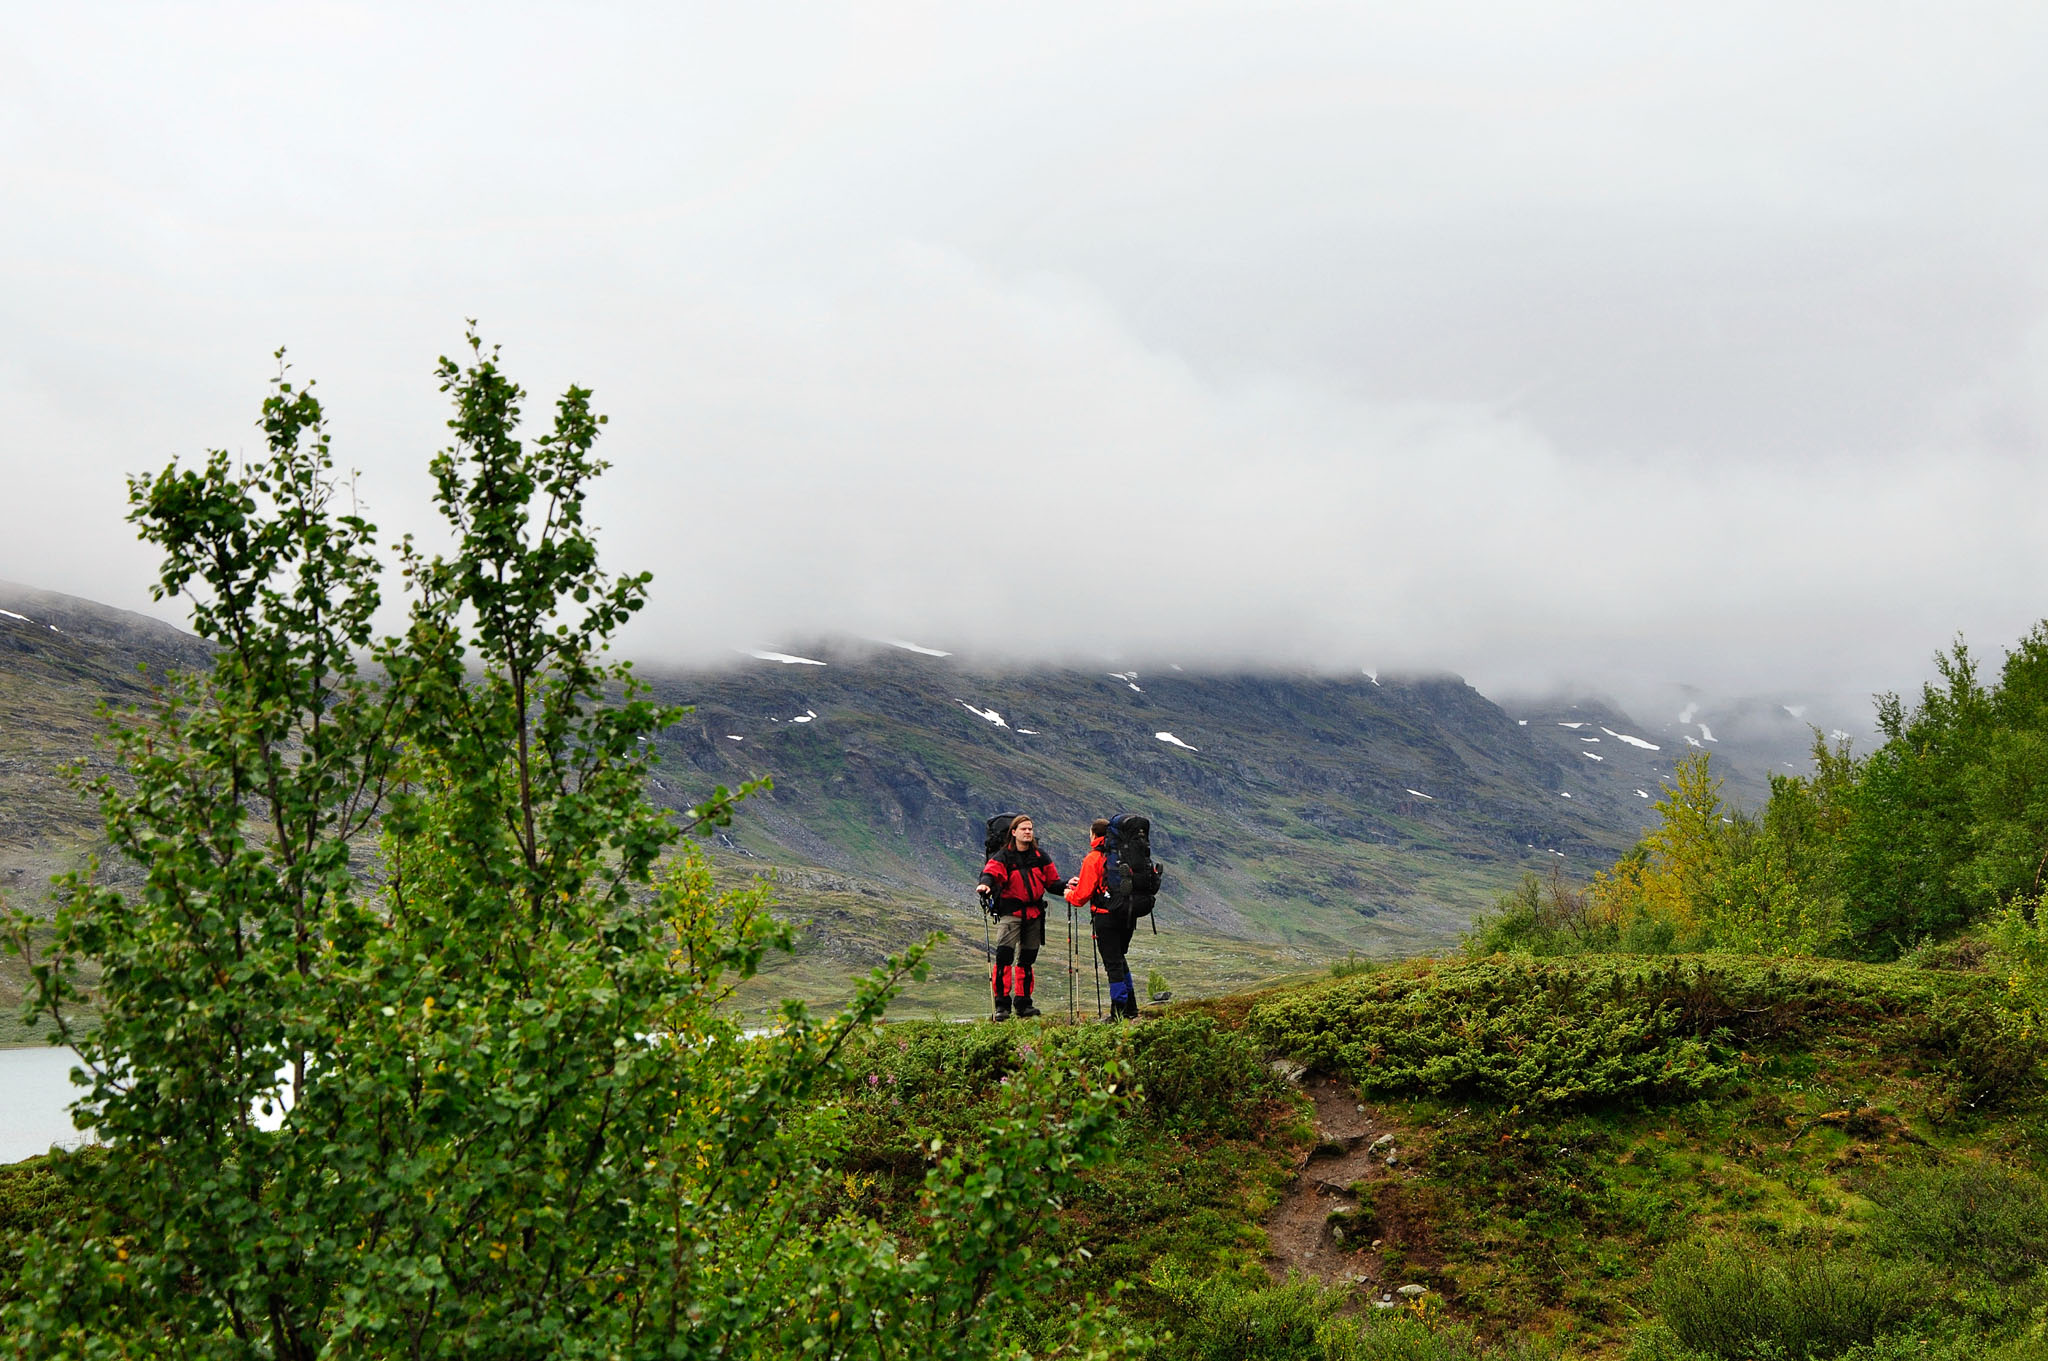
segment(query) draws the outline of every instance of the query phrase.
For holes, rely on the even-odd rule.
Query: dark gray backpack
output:
[[[1160,868],[1152,859],[1149,819],[1139,815],[1118,814],[1109,819],[1109,827],[1104,839],[1104,877],[1102,893],[1111,908],[1128,908],[1134,918],[1150,915],[1154,909],[1161,880]]]

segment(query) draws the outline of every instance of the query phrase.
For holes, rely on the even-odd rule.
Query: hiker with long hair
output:
[[[1019,815],[1011,822],[1005,842],[988,858],[976,888],[985,906],[999,921],[992,975],[993,1020],[1005,1021],[1013,1014],[1026,1019],[1041,1014],[1032,1001],[1034,978],[1033,967],[1045,937],[1044,895],[1067,887],[1053,861],[1036,842],[1034,825],[1028,815]]]

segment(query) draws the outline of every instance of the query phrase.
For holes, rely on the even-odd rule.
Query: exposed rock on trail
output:
[[[1317,1074],[1304,1081],[1303,1091],[1313,1101],[1318,1140],[1299,1169],[1295,1183],[1266,1222],[1269,1245],[1266,1267],[1277,1281],[1297,1272],[1329,1285],[1356,1286],[1376,1301],[1423,1277],[1439,1264],[1423,1204],[1406,1187],[1408,1155],[1402,1145],[1404,1133],[1362,1103],[1346,1084]]]

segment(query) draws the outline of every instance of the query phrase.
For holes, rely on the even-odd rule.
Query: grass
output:
[[[888,1024],[852,1055],[836,1104],[838,1199],[818,1211],[869,1215],[914,1239],[925,1141],[974,1142],[1008,1074],[1050,1058],[1129,1061],[1142,1094],[1121,1118],[1109,1159],[1045,1225],[1061,1255],[1086,1262],[1079,1288],[1108,1296],[1153,1338],[1161,1361],[1629,1357],[1633,1361],[1887,1360],[2040,1357],[2048,1343],[2048,1122],[2036,1039],[2003,1023],[1997,979],[1981,971],[1714,956],[1658,961],[1594,957],[1557,961],[1350,961],[1279,990],[1177,1002],[1138,1026]],[[1378,1126],[1401,1130],[1402,1175],[1380,1183],[1367,1208],[1375,1224],[1401,1223],[1400,1246],[1355,1249],[1431,1290],[1420,1305],[1377,1310],[1356,1291],[1270,1275],[1263,1227],[1316,1138],[1306,1101],[1273,1073],[1276,1056],[1344,1072],[1366,1087]],[[0,1200],[55,1214],[55,1184],[31,1168]],[[1579,1047],[1579,1030],[1605,1035],[1606,1068]]]
[[[2024,1356],[2048,1306],[2040,1243],[2048,1242],[2048,1114],[2032,1081],[2004,1082],[1959,1105],[1955,1087],[1972,1056],[1958,1038],[2000,1033],[1997,982],[1985,975],[1907,967],[1714,956],[1653,961],[1593,957],[1534,968],[1528,961],[1415,961],[1367,968],[1345,959],[1327,977],[1259,995],[1201,999],[1136,1032],[1155,1035],[1154,1074],[1176,1073],[1176,1090],[1246,1081],[1247,1059],[1284,1055],[1348,1073],[1367,1088],[1382,1125],[1401,1128],[1410,1179],[1382,1188],[1377,1214],[1401,1216],[1427,1250],[1382,1263],[1430,1286],[1441,1316],[1362,1309],[1357,1293],[1267,1276],[1260,1223],[1312,1138],[1294,1097],[1265,1086],[1264,1106],[1181,1110],[1175,1145],[1141,1121],[1123,1136],[1096,1201],[1071,1208],[1069,1228],[1125,1286],[1123,1307],[1173,1338],[1160,1344],[1165,1357],[1469,1356],[1519,1353],[1728,1361],[1742,1358]],[[920,1031],[910,1049],[955,1056],[917,1081],[920,1103],[1001,1079],[967,1056],[1002,1052],[1036,1031],[943,1026]],[[1590,1014],[1629,1063],[1554,1082],[1578,1058],[1576,1023]],[[2041,1050],[2013,1034],[2018,1051],[1991,1066],[2039,1069]],[[1517,1052],[1534,1077],[1506,1082],[1494,1059]],[[1214,1048],[1231,1034],[1250,1044],[1226,1064]],[[954,1112],[962,1137],[972,1137],[972,1110]]]
[[[1827,1253],[1810,1250],[1753,1250],[1736,1242],[1689,1241],[1664,1254],[1652,1278],[1651,1295],[1661,1319],[1682,1347],[1731,1361],[1772,1351],[1789,1356],[1838,1356],[1857,1346],[1866,1346],[1915,1315],[1925,1300],[1916,1272],[1854,1252]]]
[[[1896,966],[1766,961],[1720,956],[1661,963],[1593,957],[1550,968],[1524,961],[1420,962],[1293,990],[1244,1009],[1252,1029],[1303,1057],[1346,1069],[1381,1098],[1386,1118],[1419,1130],[1417,1187],[1430,1193],[1443,1260],[1433,1279],[1459,1316],[1490,1336],[1545,1335],[1578,1354],[1622,1351],[1679,1298],[1651,1267],[1665,1254],[1712,1252],[1764,1274],[1715,1298],[1778,1298],[1777,1315],[1812,1311],[1784,1301],[1845,1283],[1814,1263],[1865,1250],[1864,1284],[1911,1279],[1920,1322],[1889,1306],[1821,1337],[1751,1328],[1745,1355],[1835,1355],[1908,1327],[1929,1338],[1961,1331],[1989,1348],[2025,1328],[2041,1271],[2028,1245],[2047,1211],[2039,1180],[2048,1128],[2032,1081],[2005,1082],[1970,1106],[1956,1103],[1957,1074],[1973,1066],[1956,1035],[2002,1034],[1995,979]],[[1560,1089],[1549,1078],[1572,1062],[1574,1027],[1554,1024],[1545,1009],[1633,1019],[1617,1033],[1681,1080],[1642,1082],[1643,1063],[1584,1073]],[[2009,1034],[2024,1053],[1991,1066],[2040,1069],[2040,1047]],[[1672,1354],[1712,1355],[1678,1338],[1666,1322]],[[2010,1274],[1990,1280],[1976,1262],[2009,1262]]]

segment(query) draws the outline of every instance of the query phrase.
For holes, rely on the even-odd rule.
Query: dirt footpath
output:
[[[1265,1265],[1276,1281],[1298,1272],[1327,1285],[1357,1288],[1364,1300],[1397,1300],[1399,1287],[1426,1280],[1443,1259],[1436,1251],[1424,1200],[1409,1185],[1407,1134],[1361,1102],[1347,1084],[1313,1074],[1303,1081],[1303,1091],[1314,1103],[1318,1141],[1299,1170],[1295,1182],[1265,1224],[1270,1246]]]

